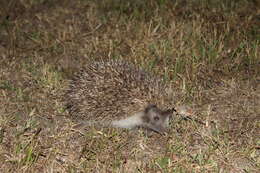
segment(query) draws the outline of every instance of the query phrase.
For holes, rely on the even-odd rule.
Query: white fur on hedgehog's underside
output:
[[[119,120],[115,120],[111,122],[111,126],[113,127],[120,128],[132,129],[139,126],[143,125],[143,123],[141,118],[143,114],[144,113],[141,112],[137,113],[127,118]]]
[[[148,124],[144,122],[143,123],[142,117],[144,113],[143,112],[139,112],[132,115],[127,118],[118,120],[108,121],[89,121],[82,123],[81,123],[76,126],[94,126],[107,127],[111,127],[127,129],[133,129],[139,127],[143,127],[152,129],[155,131],[160,132],[155,128],[154,128]],[[169,125],[169,118],[167,118],[164,125],[166,127],[170,126]]]
[[[139,112],[135,114],[128,117],[124,119],[109,121],[111,120],[105,121],[107,120],[97,121],[89,121],[83,122],[77,125],[82,126],[93,126],[110,127],[120,128],[131,129],[136,128],[136,127],[144,125],[142,118],[143,114],[143,112]]]

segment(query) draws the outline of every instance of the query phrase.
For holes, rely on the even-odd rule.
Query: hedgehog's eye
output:
[[[159,121],[159,117],[157,116],[155,116],[154,119],[154,121]]]

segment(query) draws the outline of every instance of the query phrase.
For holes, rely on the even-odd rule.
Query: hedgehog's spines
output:
[[[96,61],[87,65],[74,76],[65,95],[67,102],[67,107],[71,115],[71,117],[93,122],[111,121],[121,123],[122,126],[126,126],[127,122],[129,126],[131,126],[128,120],[133,119],[134,115],[145,115],[154,116],[154,114],[162,114],[163,112],[157,106],[164,109],[168,107],[169,103],[167,100],[166,86],[160,78],[150,74],[128,62],[125,61],[121,60]],[[143,125],[137,124],[149,128],[153,128],[148,124],[144,124],[143,119],[141,119]],[[150,103],[157,105],[153,106],[147,107]],[[147,109],[156,111],[154,111],[147,113]],[[120,127],[120,124],[116,125]]]

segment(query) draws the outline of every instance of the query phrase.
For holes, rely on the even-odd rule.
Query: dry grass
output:
[[[0,154],[0,172],[258,172],[260,165],[260,117],[260,65],[259,30],[260,4],[259,0],[246,1],[202,0],[193,1],[179,0],[172,2],[168,0],[131,0],[127,1],[113,0],[90,1],[48,0],[7,0],[2,2],[0,12]],[[169,81],[177,91],[173,94],[176,105],[189,105],[195,112],[194,116],[204,122],[205,125],[176,118],[168,135],[164,136],[153,134],[149,136],[141,131],[132,131],[113,129],[91,129],[83,135],[72,129],[72,121],[62,116],[67,114],[60,101],[60,96],[69,79],[80,67],[93,59],[100,58],[116,58],[121,57],[133,62]]]

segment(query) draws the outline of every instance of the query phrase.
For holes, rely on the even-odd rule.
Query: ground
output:
[[[127,1],[115,0],[72,0],[3,0],[0,7],[0,172],[235,172],[258,172],[260,167],[260,65],[259,47],[260,31],[260,0],[240,0],[234,1],[214,0],[179,0],[175,1],[165,0],[131,0]],[[163,136],[155,133],[149,134],[141,130],[100,129],[92,128],[83,133],[74,129],[73,124],[60,98],[70,79],[83,65],[97,58],[123,58],[164,79],[174,88],[173,97],[175,106],[184,105],[190,109],[194,119],[198,119],[201,123],[176,117],[171,124],[170,132]]]

